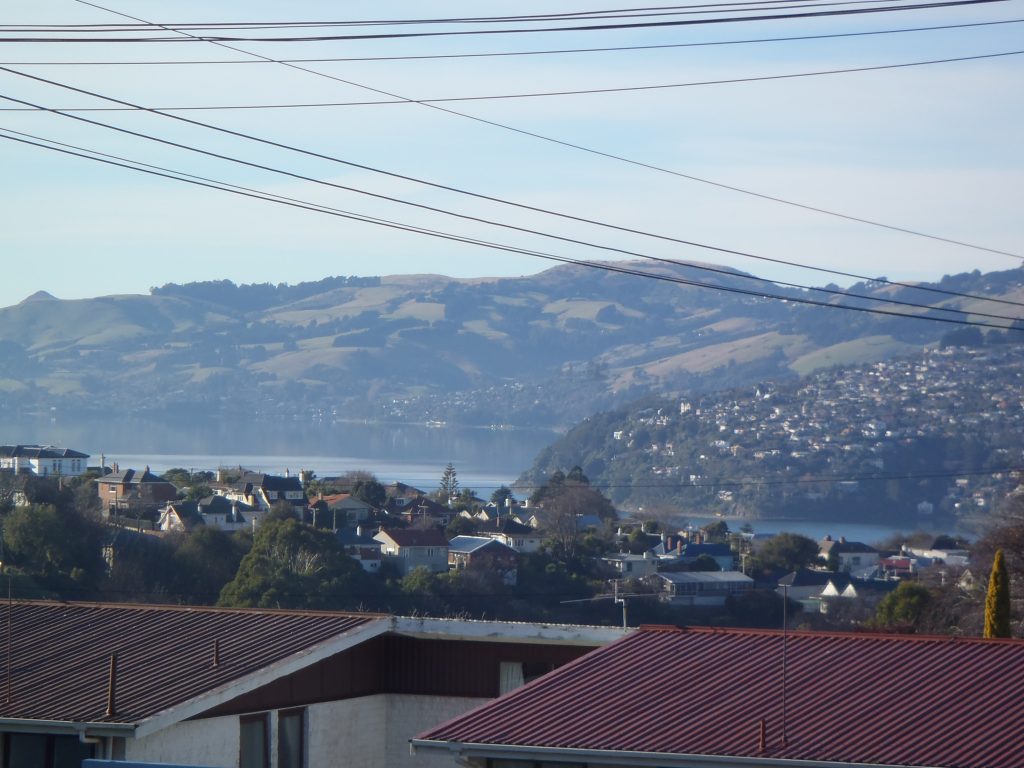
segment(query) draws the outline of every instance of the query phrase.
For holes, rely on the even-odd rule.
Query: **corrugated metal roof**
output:
[[[382,618],[376,615],[69,603],[17,602],[10,605],[11,699],[7,702],[7,605],[0,603],[0,717],[102,723],[135,723],[284,660]],[[111,653],[117,655],[113,716],[107,714]],[[215,642],[219,663],[214,665]]]
[[[787,673],[783,696],[783,637],[782,632],[730,630],[686,630],[647,628],[592,653],[522,688],[421,735],[420,740],[491,745],[835,762],[855,764],[971,768],[1024,765],[1024,642],[827,633],[789,633],[786,643]],[[766,749],[760,749],[759,730],[762,717],[767,723]],[[787,742],[783,743],[783,707],[785,706]]]

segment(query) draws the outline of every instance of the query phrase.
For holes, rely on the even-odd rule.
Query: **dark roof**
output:
[[[710,557],[732,557],[732,551],[728,544],[718,543],[686,543],[683,548],[683,555],[685,559],[691,559],[706,555]]]
[[[69,449],[52,446],[26,445],[5,445],[0,447],[0,457],[12,458],[16,457],[37,458],[89,458],[88,454]]]
[[[302,485],[299,476],[280,476],[261,473],[247,473],[240,477],[238,481],[232,484],[235,488],[243,489],[247,486],[259,487],[267,491],[303,491]]]
[[[820,549],[827,554],[833,552],[837,554],[866,553],[877,553],[878,550],[862,542],[840,540],[836,541],[826,539],[820,543]]]
[[[511,536],[536,536],[540,535],[537,529],[519,522],[505,515],[501,520],[490,521],[481,524],[476,527],[479,532],[495,533],[499,533]]]
[[[373,538],[375,531],[364,531],[360,534],[357,529],[349,528],[340,528],[335,532],[335,536],[341,546],[350,546],[371,547],[380,550],[380,542],[375,541]]]
[[[853,634],[790,632],[786,641],[780,631],[645,628],[579,659],[523,687],[422,734],[414,743],[419,747],[443,741],[446,748],[487,749],[490,756],[510,756],[514,748],[497,750],[491,745],[532,746],[531,760],[544,760],[542,749],[564,749],[558,759],[587,761],[573,750],[597,750],[605,763],[621,752],[662,753],[658,765],[680,766],[685,756],[708,755],[730,758],[943,768],[983,768],[1024,765],[1024,666],[1024,641]],[[839,696],[852,679],[868,684],[865,696]],[[787,642],[787,694],[783,703],[781,674],[783,643]],[[654,668],[679,670],[687,682],[680,686],[678,675],[650,674]],[[766,749],[759,749],[760,720],[766,721]],[[783,744],[783,705],[787,712],[787,743]]]
[[[506,554],[516,554],[516,550],[496,539],[478,536],[463,536],[455,537],[448,542],[449,551],[464,554],[478,554],[489,549]]]
[[[10,718],[99,723],[136,723],[283,661],[309,656],[311,651],[343,635],[367,626],[381,617],[373,615],[96,604],[17,602],[10,607],[12,652],[11,703],[0,697],[0,720]],[[117,654],[114,715],[106,715],[111,654]],[[219,664],[213,665],[215,640],[219,646]],[[187,652],[181,653],[181,640],[187,639]]]
[[[168,506],[174,510],[183,522],[205,522],[201,514],[235,514],[238,518],[235,522],[245,522],[245,518],[242,513],[251,513],[255,508],[243,502],[235,501],[216,494],[197,500],[172,502]]]
[[[778,580],[779,586],[796,587],[802,587],[813,586],[822,587],[831,582],[840,590],[845,588],[850,582],[851,578],[848,573],[802,568],[786,575]]]
[[[401,547],[448,547],[448,541],[443,532],[435,528],[425,529],[410,529],[393,529],[381,531],[382,534],[386,534],[397,544]]]
[[[443,517],[453,514],[451,509],[425,496],[417,497],[399,497],[407,503],[399,504],[399,498],[389,497],[386,501],[384,509],[390,514],[409,515],[426,515],[434,517]]]
[[[150,470],[147,465],[142,472],[132,469],[127,469],[122,471],[109,473],[102,477],[96,479],[95,482],[102,484],[112,484],[125,485],[132,484],[136,485],[141,484],[164,484],[173,486],[173,484],[154,474]]]

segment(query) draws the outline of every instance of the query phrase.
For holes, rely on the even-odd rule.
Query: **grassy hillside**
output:
[[[782,380],[837,365],[883,359],[937,343],[950,327],[936,323],[832,310],[564,265],[530,277],[462,280],[433,275],[356,278],[335,277],[297,285],[238,285],[225,281],[162,286],[147,296],[111,296],[64,302],[42,293],[0,312],[0,360],[8,372],[0,389],[0,408],[12,409],[57,406],[81,409],[127,408],[169,414],[318,416],[559,426],[647,394],[704,391],[770,378]],[[1024,296],[1022,270],[984,275],[974,273],[943,278],[942,289],[1000,296]],[[647,272],[749,290],[751,282],[736,274],[700,274],[691,267],[643,263]],[[864,283],[851,289],[855,293],[921,301],[920,291]],[[803,293],[774,287],[772,291],[798,299]]]

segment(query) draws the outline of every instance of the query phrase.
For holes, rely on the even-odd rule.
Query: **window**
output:
[[[9,768],[78,768],[81,764],[82,760],[93,757],[93,749],[91,744],[82,744],[77,737],[38,734],[10,733],[4,738],[3,765]]]
[[[277,768],[304,768],[305,754],[305,710],[301,709],[281,710],[278,715],[278,723]]]
[[[240,725],[239,752],[239,768],[270,768],[268,713],[262,713],[257,715],[242,716],[239,721]]]

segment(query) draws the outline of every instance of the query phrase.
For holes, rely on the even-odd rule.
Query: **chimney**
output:
[[[356,536],[358,537],[362,537],[363,535],[363,529],[361,525],[357,525],[356,530]]]
[[[839,540],[839,543],[843,544],[847,543],[845,536],[841,536]]]
[[[676,543],[676,551],[678,555],[681,555],[682,553],[683,546],[682,539],[678,539]]]
[[[284,476],[287,478],[291,477],[290,476],[290,472],[289,468],[286,468],[285,471]]]

